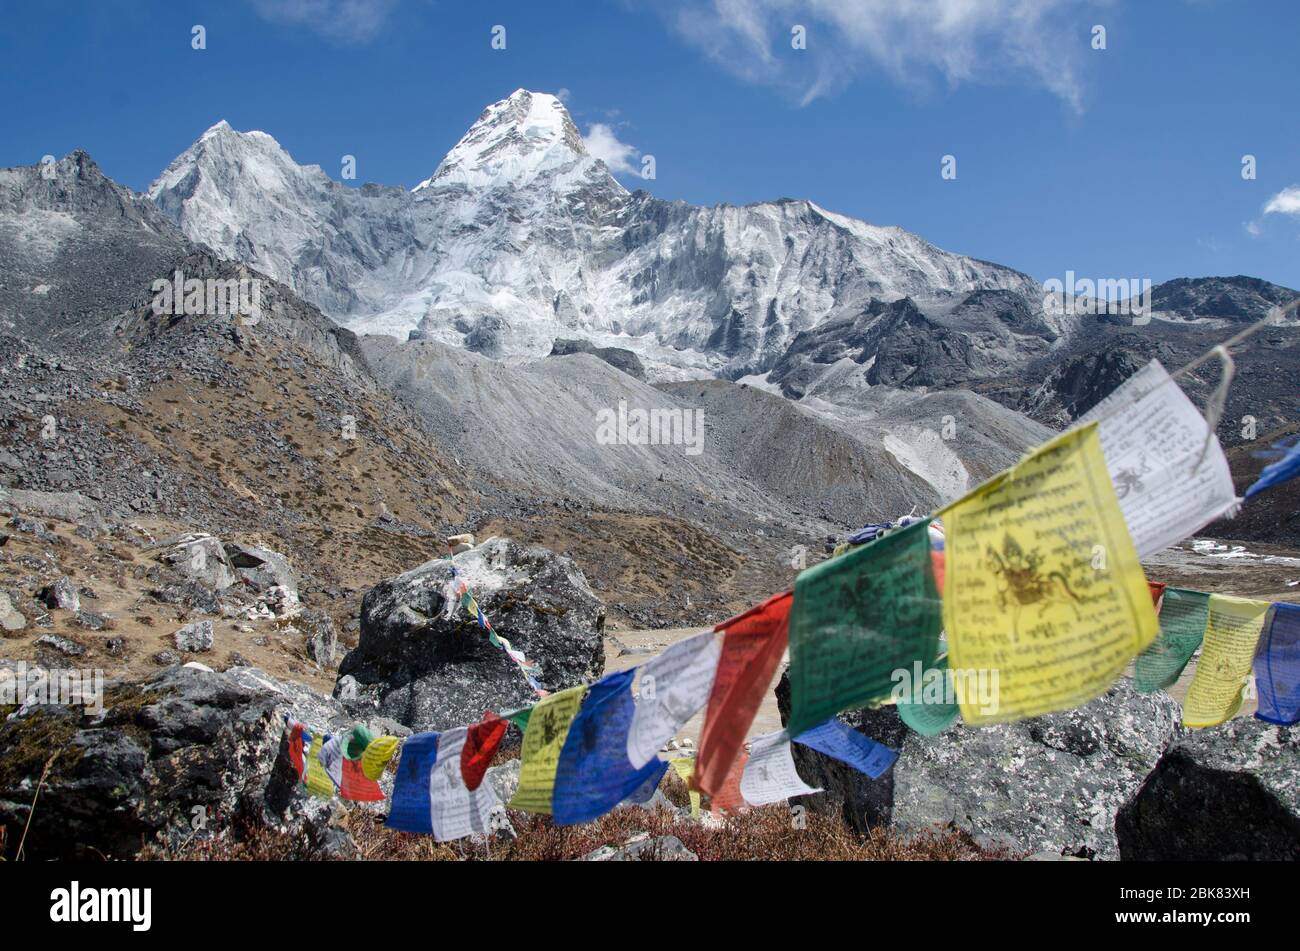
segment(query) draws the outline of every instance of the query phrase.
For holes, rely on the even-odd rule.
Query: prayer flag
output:
[[[323,746],[320,755],[321,763],[342,799],[353,801],[383,801],[384,795],[376,782],[367,778],[362,771],[362,755],[374,738],[364,726],[356,725],[348,735],[331,737]]]
[[[560,754],[571,725],[583,700],[587,688],[580,685],[551,694],[533,707],[523,739],[519,785],[509,805],[513,809],[548,815],[552,810],[552,796]]]
[[[1279,455],[1275,461],[1264,467],[1258,480],[1247,489],[1244,498],[1249,498],[1266,489],[1290,480],[1300,475],[1300,434],[1292,438],[1289,446],[1285,440],[1274,444],[1273,450]]]
[[[1158,619],[1159,631],[1157,638],[1136,660],[1134,675],[1135,688],[1143,694],[1169,688],[1175,684],[1202,641],[1208,620],[1210,596],[1205,593],[1166,586],[1162,596]]]
[[[740,783],[741,794],[746,803],[755,806],[786,800],[795,796],[814,794],[823,790],[808,786],[799,776],[793,761],[790,740],[785,730],[757,737],[751,743],[750,755],[743,771]]]
[[[391,801],[390,812],[384,826],[397,831],[428,834],[432,833],[432,811],[430,791],[430,775],[437,758],[438,733],[428,732],[411,735],[402,745]]]
[[[400,744],[399,737],[386,735],[374,738],[362,753],[361,762],[362,773],[367,779],[378,780],[382,775],[388,763],[396,752]]]
[[[476,790],[482,781],[508,728],[509,722],[488,710],[483,721],[468,728],[461,756],[461,771],[466,788],[471,791]]]
[[[739,787],[750,754],[742,748],[734,760],[730,769],[724,778],[716,794],[711,794],[711,812],[714,817],[721,817],[726,814],[734,814],[744,806],[744,800]]]
[[[1098,439],[1095,423],[1060,435],[944,511],[946,570],[943,617],[949,643],[949,666],[965,676],[953,678],[963,718],[970,725],[1016,720],[1077,706],[1103,693],[1127,665],[1156,636],[1157,622],[1148,586],[1117,502]],[[970,672],[998,671],[998,696],[992,705],[980,704],[968,691]]]
[[[693,757],[677,757],[669,761],[675,772],[687,787],[692,817],[700,816],[701,794],[693,787],[692,780],[695,768],[695,761]]]
[[[715,631],[711,630],[676,643],[640,668],[639,691],[627,741],[627,755],[631,764],[637,768],[654,759],[659,749],[673,737],[708,700],[721,651],[721,644]]]
[[[898,752],[868,737],[834,718],[796,737],[794,741],[845,763],[874,780],[878,778],[893,765],[898,756]]]
[[[1290,725],[1300,722],[1300,606],[1284,603],[1275,603],[1261,639],[1258,651],[1253,661],[1258,693],[1258,709],[1255,715],[1258,719],[1282,725]]]
[[[928,521],[920,521],[803,572],[797,578],[789,626],[791,706],[788,728],[795,736],[845,711],[891,695],[895,670],[909,668],[915,660],[930,666],[936,657],[942,610],[932,568]]]
[[[1238,504],[1227,461],[1207,422],[1157,360],[1152,361],[1081,418],[1081,426],[1097,421],[1100,444],[1119,505],[1139,558],[1147,556],[1185,539]]]
[[[717,629],[724,632],[722,648],[709,697],[694,779],[698,788],[712,796],[719,795],[743,746],[745,737],[784,653],[788,638],[788,622],[792,593],[787,592],[772,597],[755,607],[718,625]]]
[[[645,783],[651,775],[662,776],[663,766],[657,758],[636,769],[628,759],[628,736],[636,706],[630,690],[636,669],[629,669],[607,675],[592,685],[570,727],[559,756],[552,797],[552,815],[557,825],[568,825],[592,820],[610,811]]]
[[[492,816],[494,811],[501,813],[504,820],[504,811],[491,783],[482,784],[475,790],[468,789],[462,775],[462,756],[468,731],[465,726],[439,733],[436,746],[436,757],[429,775],[430,829],[437,841],[450,841],[474,834],[484,834],[492,830],[493,824]]]
[[[311,795],[321,798],[332,798],[335,790],[335,785],[329,776],[321,760],[321,753],[327,741],[332,738],[317,734],[312,739],[306,758],[304,784]]]
[[[1265,618],[1270,608],[1269,602],[1215,594],[1211,594],[1203,648],[1183,703],[1183,725],[1192,728],[1212,726],[1229,720],[1240,708]]]
[[[300,780],[305,781],[306,758],[311,744],[310,734],[306,732],[304,724],[292,720],[290,727],[288,743],[288,752],[291,763]]]
[[[931,668],[920,671],[921,677],[910,676],[906,678],[908,690],[900,691],[896,698],[896,706],[899,716],[910,729],[923,736],[935,736],[947,729],[957,718],[959,711],[956,701],[953,676],[949,669],[947,655],[938,658]],[[796,742],[803,742],[803,736],[795,737]],[[914,664],[914,670],[919,669],[920,664]]]
[[[645,806],[652,800],[668,768],[668,762],[657,759],[645,767],[645,780],[623,800],[622,804]]]

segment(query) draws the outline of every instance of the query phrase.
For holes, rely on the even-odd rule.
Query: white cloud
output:
[[[1284,189],[1270,199],[1263,208],[1263,214],[1270,214],[1274,213],[1300,217],[1300,185],[1294,185]]]
[[[640,174],[640,169],[636,162],[640,155],[640,151],[630,144],[621,141],[612,127],[603,123],[592,123],[583,137],[583,144],[590,154],[603,161],[613,174]]]
[[[259,15],[270,21],[305,27],[332,39],[353,42],[365,42],[375,37],[382,29],[397,0],[252,0],[255,9]]]
[[[676,0],[666,14],[675,30],[717,62],[748,81],[782,87],[804,104],[838,90],[868,69],[881,70],[896,81],[909,86],[925,85],[937,76],[951,85],[1021,81],[1049,90],[1077,112],[1083,111],[1083,58],[1113,55],[1090,47],[1092,25],[1106,20],[1089,15],[1112,6],[1112,0],[711,0],[705,3]],[[791,31],[796,24],[806,28],[806,50],[791,49]]]
[[[1283,189],[1267,201],[1263,207],[1260,216],[1254,220],[1245,223],[1245,228],[1249,235],[1257,238],[1263,235],[1264,217],[1270,214],[1278,214],[1300,218],[1300,185],[1293,185]]]

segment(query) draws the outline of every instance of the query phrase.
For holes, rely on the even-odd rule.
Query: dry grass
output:
[[[748,811],[717,825],[681,818],[663,809],[622,808],[591,823],[563,827],[554,825],[549,817],[510,813],[517,837],[476,838],[441,844],[428,837],[395,832],[383,828],[381,816],[355,811],[347,821],[363,861],[560,861],[576,859],[604,845],[619,847],[638,834],[675,836],[702,861],[966,861],[1015,859],[1016,854],[979,848],[964,831],[946,830],[906,837],[886,829],[875,829],[865,838],[852,832],[838,818],[806,813],[804,828],[795,828],[789,809],[777,804]],[[293,835],[246,827],[233,837],[194,842],[180,850],[150,853],[141,857],[178,860],[296,860],[309,858],[305,843]],[[655,854],[643,854],[643,859],[655,860]]]

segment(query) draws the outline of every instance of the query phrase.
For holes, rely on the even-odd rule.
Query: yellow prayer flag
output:
[[[336,787],[318,758],[324,742],[324,736],[316,733],[308,750],[303,781],[308,792],[312,795],[324,798],[332,798]]]
[[[1214,594],[1210,594],[1208,616],[1201,654],[1183,703],[1183,724],[1187,727],[1198,728],[1216,725],[1233,717],[1240,710],[1244,689],[1251,673],[1254,655],[1271,602]]]
[[[699,817],[701,808],[701,794],[692,787],[691,782],[695,769],[695,761],[693,757],[680,757],[669,760],[672,766],[677,774],[687,786],[690,799],[692,817]]]
[[[391,760],[399,745],[398,737],[390,735],[385,735],[374,738],[362,753],[361,762],[361,769],[366,778],[377,781],[385,770],[387,763]]]
[[[519,784],[508,808],[537,813],[551,814],[552,810],[552,795],[560,754],[572,723],[579,709],[587,688],[581,685],[549,695],[533,707],[522,743]]]
[[[946,564],[943,615],[949,643],[949,659],[963,720],[971,725],[1003,722],[1075,707],[1103,693],[1133,657],[1155,638],[1158,624],[1149,590],[1113,488],[1094,424],[1062,434],[940,513],[945,525]]]

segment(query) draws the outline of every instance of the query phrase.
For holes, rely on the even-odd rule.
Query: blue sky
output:
[[[110,176],[138,191],[216,120],[269,132],[301,163],[316,163],[338,178],[343,154],[357,156],[357,180],[411,186],[427,176],[484,107],[519,87],[563,93],[583,133],[622,147],[632,167],[644,153],[655,156],[656,179],[620,174],[626,185],[702,205],[798,196],[873,223],[904,226],[942,247],[1018,268],[1042,280],[1063,276],[1151,278],[1246,273],[1300,289],[1300,74],[1294,57],[1300,9],[1294,0],[648,0],[500,3],[427,0],[231,0],[209,3],[103,1],[4,5],[0,26],[0,165],[20,165],[85,147]],[[206,50],[191,49],[192,25],[206,27]],[[1257,178],[1242,179],[1242,156],[1255,155]],[[956,157],[956,180],[940,177],[945,154]],[[492,27],[505,26],[506,49],[492,50]],[[1106,49],[1092,49],[1094,24],[1106,27]],[[805,29],[806,49],[791,48],[795,25]]]

